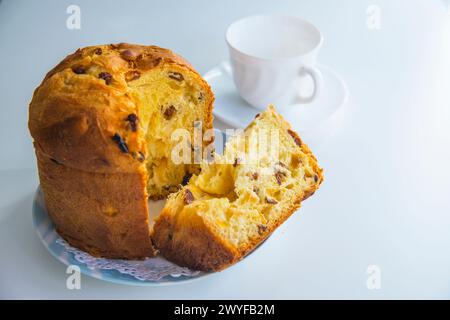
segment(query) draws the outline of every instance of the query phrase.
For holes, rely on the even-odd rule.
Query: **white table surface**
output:
[[[0,6],[0,240],[0,298],[144,298],[148,299],[295,298],[450,298],[450,14],[445,0],[406,1],[394,0],[325,1],[217,1],[137,1],[132,5],[124,1],[71,1],[1,1]],[[116,285],[82,276],[81,290],[66,290],[66,268],[46,251],[37,238],[31,223],[32,196],[38,184],[33,150],[27,127],[27,107],[33,91],[48,70],[67,54],[84,45],[125,41],[160,45],[181,53],[202,73],[228,56],[224,39],[225,27],[237,18],[252,14],[270,12],[286,13],[302,16],[315,23],[323,32],[326,41],[319,57],[322,63],[331,66],[341,74],[349,86],[350,97],[344,122],[340,129],[312,148],[325,170],[326,179],[321,189],[260,248],[247,259],[229,269],[197,282],[166,287],[133,287]],[[79,4],[82,15],[81,30],[68,30],[65,25],[69,4]],[[368,265],[378,265],[381,271],[381,289],[369,290],[366,285]],[[366,27],[368,5],[379,5],[382,28],[374,31]]]

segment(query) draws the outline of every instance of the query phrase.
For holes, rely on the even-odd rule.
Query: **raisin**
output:
[[[58,165],[59,165],[63,164],[57,160],[53,158],[50,158],[50,160],[54,163]]]
[[[125,75],[125,79],[127,82],[135,80],[140,78],[140,73],[138,71],[132,70],[134,71],[128,71]]]
[[[185,192],[185,204],[189,204],[193,202],[195,199],[192,193],[189,189],[186,189]]]
[[[295,143],[300,147],[302,145],[302,141],[301,140],[293,130],[289,129],[287,131],[289,135],[293,138]]]
[[[129,61],[133,61],[137,59],[139,55],[139,52],[129,49],[127,49],[121,52],[121,56],[124,60]]]
[[[258,231],[259,235],[261,235],[269,228],[264,224],[258,224]]]
[[[94,54],[99,55],[103,54],[102,53],[102,49],[101,48],[97,48],[94,50]]]
[[[253,180],[257,180],[259,176],[260,175],[256,172],[254,172],[254,174],[253,172],[251,176]]]
[[[128,153],[129,152],[128,147],[126,143],[118,133],[117,134],[116,132],[112,138],[118,145],[119,149],[124,153]]]
[[[198,99],[199,101],[203,101],[204,99],[204,94],[201,90],[199,93]]]
[[[137,118],[136,114],[132,113],[133,114],[129,114],[126,119],[128,121],[131,131],[135,132],[137,131],[137,127],[138,117]]]
[[[286,164],[282,163],[284,162],[279,161],[278,164],[280,166],[284,168],[287,168]]]
[[[179,190],[179,187],[176,185],[165,185],[164,184],[163,189],[166,191],[170,193],[171,193],[175,192]]]
[[[168,120],[170,120],[174,114],[177,110],[176,109],[173,105],[169,105],[171,106],[167,107],[163,114],[165,119]]]
[[[276,170],[275,174],[274,174],[278,184],[281,185],[283,179],[283,175],[284,177],[285,175],[283,172],[277,171]]]
[[[237,158],[234,160],[233,167],[235,167],[239,164],[241,163],[241,159]]]
[[[107,72],[100,72],[98,76],[99,78],[104,80],[107,85],[111,84],[113,78],[111,74]]]
[[[257,118],[260,116],[260,113],[257,113],[254,118],[256,119]]]
[[[169,72],[168,75],[168,77],[174,80],[179,81],[183,81],[184,79],[183,75],[181,73],[177,72]]]
[[[140,152],[133,152],[132,155],[134,159],[136,159],[141,162],[145,161],[146,158],[143,152],[139,151]]]
[[[152,57],[149,61],[149,59],[143,59],[143,61],[137,65],[141,65],[149,67],[153,67],[153,68],[159,65],[164,60],[160,57],[156,58],[156,59]]]
[[[272,204],[277,204],[278,202],[274,199],[266,196],[265,200],[266,200],[267,203]]]
[[[186,173],[184,176],[181,184],[184,186],[188,184],[189,181],[192,176],[192,173]]]
[[[72,71],[76,74],[85,74],[86,72],[85,67],[84,67],[80,65],[78,66],[76,66],[72,67]]]
[[[314,181],[317,182],[318,182],[319,178],[317,174],[315,174],[314,177]]]

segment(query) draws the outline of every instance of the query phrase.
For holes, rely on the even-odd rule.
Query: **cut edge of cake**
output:
[[[212,271],[221,270],[237,262],[254,249],[265,239],[297,209],[300,207],[302,201],[308,198],[316,191],[323,180],[323,171],[319,166],[316,159],[308,147],[292,129],[288,122],[277,114],[273,106],[269,106],[267,111],[258,116],[245,130],[246,134],[265,119],[269,118],[277,128],[288,133],[287,138],[292,139],[290,147],[302,154],[300,162],[308,160],[308,176],[308,185],[294,194],[286,191],[290,196],[278,201],[285,206],[280,209],[277,203],[270,203],[269,209],[248,190],[238,190],[236,183],[237,179],[245,180],[249,174],[248,169],[250,165],[233,163],[224,164],[222,168],[211,168],[216,164],[203,164],[201,173],[192,177],[188,185],[183,187],[180,191],[170,196],[162,212],[156,219],[152,235],[153,242],[163,256],[177,264],[199,270]],[[220,195],[204,192],[206,187],[199,182],[208,170],[222,171],[222,175],[227,175],[229,170],[233,171],[235,184],[231,193]],[[239,227],[240,220],[249,220],[248,228],[241,232],[248,232],[248,238],[242,240],[233,238],[234,233],[226,228]],[[263,183],[264,194],[275,189],[269,185],[275,185],[279,177],[267,180],[266,187]],[[285,173],[280,179],[295,179],[291,174],[294,170]],[[267,166],[261,165],[260,172],[273,167],[273,163]],[[226,146],[225,153],[234,143],[232,139]],[[250,205],[255,201],[257,209],[253,210]],[[241,201],[234,205],[229,205],[237,201]],[[219,180],[218,184],[227,182]],[[277,201],[270,198],[270,202]],[[299,169],[303,164],[298,164]],[[227,177],[221,180],[231,179]],[[265,199],[269,202],[266,194]]]

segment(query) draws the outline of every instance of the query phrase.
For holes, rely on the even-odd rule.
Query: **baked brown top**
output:
[[[186,60],[169,50],[154,46],[144,46],[122,43],[107,45],[85,47],[68,56],[48,73],[39,87],[35,90],[29,109],[29,127],[36,148],[54,161],[77,169],[96,172],[133,172],[144,169],[142,163],[145,152],[145,142],[137,116],[138,110],[129,89],[128,82],[138,79],[144,73],[157,67],[169,64],[195,74],[205,87],[209,87]],[[126,134],[126,144],[122,138]]]

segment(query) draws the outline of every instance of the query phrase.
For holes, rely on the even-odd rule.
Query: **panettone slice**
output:
[[[171,152],[179,142],[173,134],[180,131],[192,136],[196,127],[201,135],[212,126],[212,108],[214,97],[209,86],[187,61],[169,50],[153,46],[123,44],[86,47],[70,55],[49,72],[39,87],[35,90],[29,111],[29,129],[34,140],[41,186],[48,212],[59,233],[73,245],[94,255],[112,258],[140,259],[156,254],[150,238],[147,198],[161,198],[177,190],[185,177],[197,172],[200,167],[192,161],[173,162]],[[211,142],[201,140],[200,144],[207,145]]]
[[[245,130],[243,134],[234,137],[226,144],[224,156],[216,155],[215,162],[203,164],[201,173],[192,177],[187,185],[177,193],[170,196],[161,214],[157,217],[152,236],[155,245],[165,257],[178,264],[201,270],[220,270],[238,261],[265,239],[299,207],[302,201],[312,195],[322,182],[323,178],[322,170],[308,147],[292,129],[288,123],[270,105],[268,110],[258,116]]]

